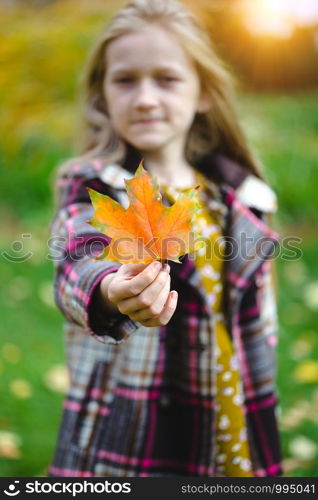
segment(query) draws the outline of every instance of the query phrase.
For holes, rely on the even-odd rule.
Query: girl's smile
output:
[[[158,119],[141,119],[143,120],[138,120],[134,122],[133,123],[137,125],[154,125],[162,122],[164,120]]]

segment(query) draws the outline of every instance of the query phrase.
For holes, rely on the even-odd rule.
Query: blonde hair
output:
[[[188,9],[177,0],[132,0],[120,10],[110,21],[101,34],[90,54],[82,82],[83,116],[83,124],[80,154],[88,158],[104,157],[111,162],[122,162],[130,149],[116,133],[108,116],[103,89],[103,83],[107,69],[105,55],[109,42],[129,32],[136,31],[150,23],[154,23],[170,30],[177,35],[183,47],[193,62],[198,72],[203,92],[210,96],[212,105],[210,111],[196,114],[188,135],[185,154],[188,162],[195,162],[205,154],[214,151],[225,155],[256,175],[262,178],[260,167],[249,146],[239,123],[234,104],[234,90],[233,79],[224,62],[218,57],[208,34]]]

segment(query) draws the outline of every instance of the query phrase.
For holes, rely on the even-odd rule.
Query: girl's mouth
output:
[[[150,125],[158,123],[162,121],[163,120],[157,119],[147,119],[145,120],[139,120],[134,122],[134,124]]]

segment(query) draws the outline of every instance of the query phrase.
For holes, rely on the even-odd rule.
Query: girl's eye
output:
[[[115,84],[116,83],[124,84],[131,83],[133,82],[133,78],[127,77],[121,77],[123,78],[119,78],[115,80]]]
[[[177,78],[169,76],[164,76],[166,77],[159,77],[159,80],[165,82],[167,82],[168,83],[177,81]]]

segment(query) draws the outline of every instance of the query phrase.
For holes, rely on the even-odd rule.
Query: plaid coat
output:
[[[120,165],[105,165],[102,160],[73,162],[68,173],[59,176],[57,183],[57,212],[51,226],[55,268],[55,300],[66,319],[65,328],[67,359],[70,376],[70,386],[64,402],[63,414],[56,447],[48,475],[85,477],[94,476],[214,476],[215,398],[214,328],[212,313],[206,302],[199,274],[190,255],[183,256],[181,265],[170,261],[171,287],[179,292],[177,309],[167,326],[145,327],[119,312],[111,316],[105,314],[98,305],[95,291],[102,278],[120,267],[118,263],[107,261],[93,261],[91,257],[99,252],[110,240],[85,222],[93,216],[93,210],[86,187],[90,187],[117,200],[127,208],[128,202],[123,180],[133,175]],[[246,171],[223,157],[214,156],[214,168],[222,176],[217,183],[208,182],[206,202],[210,208],[223,214],[225,225],[225,237],[240,242],[243,232],[246,237],[245,254],[239,250],[225,264],[226,276],[224,306],[227,325],[239,363],[242,379],[242,392],[254,476],[282,476],[281,457],[277,418],[278,397],[275,382],[276,371],[275,348],[277,328],[275,298],[271,277],[269,257],[278,244],[278,235],[264,223],[268,212],[273,211],[273,192],[261,181],[250,175],[246,178]]]

